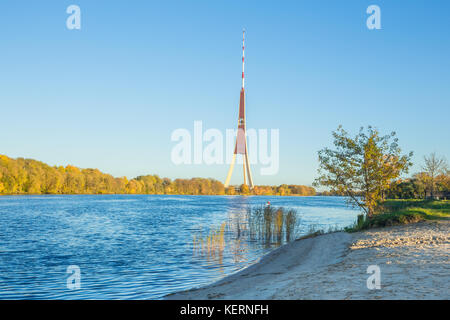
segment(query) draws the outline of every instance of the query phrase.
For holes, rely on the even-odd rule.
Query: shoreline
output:
[[[294,241],[278,248],[262,257],[259,262],[209,285],[167,295],[163,299],[173,300],[240,299],[246,300],[261,299],[338,299],[450,299],[450,258],[450,220],[438,220],[374,229],[353,233],[337,232]],[[367,273],[367,268],[371,265],[379,266],[381,273],[381,289],[372,290],[367,289],[367,279],[372,275]]]
[[[76,195],[96,195],[100,196],[123,195],[154,195],[177,196],[215,196],[238,197],[342,197],[344,196],[332,195],[334,196],[314,195],[272,195],[252,195],[254,194],[245,195],[235,194],[237,195],[217,194],[207,194],[209,195],[201,194],[158,194],[136,193],[131,194],[123,193],[101,193],[97,194],[93,193],[63,193],[65,194],[59,193],[50,193],[46,194],[43,193],[39,194],[0,194],[0,197],[5,196],[53,196]]]

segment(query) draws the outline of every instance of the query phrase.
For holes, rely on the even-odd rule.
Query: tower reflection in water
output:
[[[295,210],[285,209],[281,207],[261,206],[252,208],[247,197],[233,197],[229,204],[226,220],[220,226],[212,227],[205,231],[201,230],[193,236],[193,254],[195,259],[202,261],[208,266],[212,268],[217,268],[221,273],[223,267],[233,265],[237,270],[254,262],[265,253],[273,248],[291,240],[295,235],[295,229],[298,224],[297,213]]]

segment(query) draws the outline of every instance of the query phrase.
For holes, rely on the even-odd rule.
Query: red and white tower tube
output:
[[[246,136],[245,106],[244,73],[245,47],[245,30],[243,30],[242,55],[242,87],[240,93],[239,107],[238,126],[238,130],[236,139],[235,148],[232,160],[225,182],[224,186],[228,188],[230,181],[236,159],[236,154],[241,154],[243,158],[243,171],[244,185],[246,185],[248,179],[250,189],[254,187],[250,168]]]

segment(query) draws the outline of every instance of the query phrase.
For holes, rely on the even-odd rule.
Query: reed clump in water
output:
[[[250,208],[247,213],[247,217],[251,238],[258,240],[262,239],[269,243],[274,242],[281,243],[284,237],[286,242],[289,242],[295,235],[298,222],[298,216],[296,210],[292,209],[287,209],[282,207],[262,206],[260,207]]]
[[[194,235],[193,242],[193,249],[195,254],[207,255],[211,256],[222,255],[225,247],[225,241],[224,237],[225,233],[226,224],[224,221],[218,230],[211,230],[209,234],[205,237],[199,236]]]
[[[223,256],[227,244],[232,253],[237,256],[245,243],[245,239],[260,241],[269,245],[273,243],[280,244],[291,241],[297,233],[297,229],[299,222],[297,211],[293,209],[287,209],[283,207],[262,206],[249,209],[246,214],[241,215],[236,221],[223,222],[220,228],[210,230],[207,235],[201,234],[194,235],[193,240],[193,254],[208,257],[219,257]],[[234,244],[236,248],[231,245]]]

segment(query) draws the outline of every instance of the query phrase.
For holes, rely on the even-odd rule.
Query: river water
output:
[[[245,225],[239,222],[248,208],[263,205],[269,200],[273,206],[281,206],[296,209],[298,214],[297,236],[307,233],[311,226],[321,229],[347,226],[354,222],[358,212],[346,206],[345,199],[340,197],[270,197],[146,195],[50,195],[46,196],[0,196],[0,299],[158,299],[169,293],[211,283],[254,263],[263,255],[280,244],[252,240],[245,236]],[[209,254],[197,249],[194,239],[206,238],[212,230],[217,230],[226,222],[223,251],[219,254]],[[236,227],[243,230],[237,236]]]

